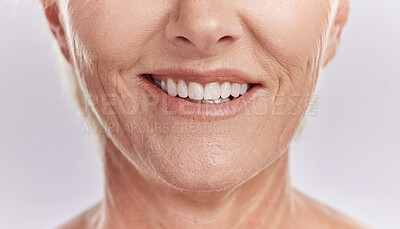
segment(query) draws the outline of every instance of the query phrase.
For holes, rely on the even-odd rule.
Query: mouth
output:
[[[238,71],[224,69],[215,71],[201,72],[190,70],[182,70],[171,69],[167,70],[160,70],[150,73],[141,74],[140,76],[142,87],[159,106],[173,115],[178,115],[193,118],[209,119],[216,118],[228,118],[241,113],[250,105],[257,96],[262,86],[247,75]]]
[[[224,103],[234,100],[240,97],[246,93],[254,84],[245,83],[221,82],[212,82],[205,85],[197,82],[187,82],[182,79],[173,79],[168,77],[156,75],[148,74],[143,75],[151,82],[170,96],[185,99],[190,102],[201,103],[215,104]]]

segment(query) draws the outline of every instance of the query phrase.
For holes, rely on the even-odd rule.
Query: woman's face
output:
[[[186,190],[208,191],[233,187],[256,174],[286,151],[289,143],[306,111],[307,105],[315,87],[333,4],[331,0],[206,0],[202,1],[188,0],[101,0],[97,1],[81,0],[60,0],[60,4],[66,36],[69,45],[70,61],[78,73],[78,80],[94,112],[119,150],[149,179]],[[212,82],[229,82],[233,91],[233,83],[251,83],[251,88],[242,96],[234,100],[217,104],[203,104],[169,95],[143,75],[156,73],[155,78],[166,80],[168,76],[175,82],[182,80],[188,85],[190,81],[200,83],[203,87]],[[229,71],[207,72],[216,69],[235,70],[245,74],[236,75]],[[177,72],[154,72],[163,69],[177,69]],[[194,83],[192,94],[197,94]]]

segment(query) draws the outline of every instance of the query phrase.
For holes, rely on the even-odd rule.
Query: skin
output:
[[[344,0],[299,0],[249,0],[161,1],[117,0],[113,1],[65,0],[41,0],[47,20],[65,58],[76,74],[72,76],[76,82],[81,103],[90,107],[89,113],[95,118],[95,127],[100,140],[105,173],[105,196],[103,201],[60,228],[297,228],[364,228],[360,224],[296,191],[291,185],[288,167],[289,143],[299,127],[316,84],[320,67],[326,65],[334,56],[339,44],[341,31],[348,18],[348,2]],[[153,103],[138,84],[138,74],[156,69],[176,66],[200,69],[223,68],[239,68],[261,82],[260,95],[245,112],[227,119],[215,120],[200,120],[168,114]],[[153,127],[158,124],[168,125],[162,129],[140,129],[134,127]]]

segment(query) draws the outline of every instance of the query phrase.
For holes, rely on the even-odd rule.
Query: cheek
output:
[[[286,148],[293,136],[299,124],[307,109],[308,102],[312,96],[317,78],[317,74],[320,63],[322,50],[328,25],[331,8],[331,4],[329,0],[305,0],[300,2],[293,0],[286,1],[256,1],[256,7],[249,3],[248,10],[245,10],[244,18],[249,18],[248,23],[254,37],[256,44],[260,46],[256,49],[257,56],[260,62],[272,69],[269,73],[275,76],[279,82],[277,87],[270,90],[276,97],[272,104],[273,109],[270,114],[267,125],[270,129],[265,129],[262,134],[265,136],[275,136],[265,140],[264,145],[271,145],[276,146],[276,153],[280,149]]]
[[[121,80],[120,70],[125,68],[128,69],[137,62],[145,45],[157,31],[164,11],[164,7],[169,7],[165,4],[155,3],[156,1],[125,0],[111,1],[92,1],[70,0],[64,12],[68,12],[66,23],[67,23],[70,47],[70,51],[73,57],[74,64],[80,74],[79,75],[85,95],[90,98],[96,112],[105,123],[110,123],[111,127],[115,129],[119,121],[115,118],[114,111],[125,107],[128,113],[137,113],[138,101],[141,101],[140,94],[135,92],[122,94],[117,91],[122,91],[119,86],[123,87]],[[127,94],[131,96],[131,98],[121,98]],[[117,127],[122,129],[125,127]],[[133,97],[137,99],[131,99]]]
[[[154,35],[161,28],[159,23],[162,23],[162,18],[168,7],[166,3],[163,4],[155,1],[124,0],[112,1],[91,1],[87,4],[82,4],[81,0],[71,0],[69,4],[70,20],[72,39],[77,39],[70,42],[74,45],[75,55],[79,55],[81,47],[75,44],[85,44],[84,48],[86,48],[91,60],[99,62],[103,68],[112,68],[113,66],[124,67],[128,67],[135,61],[143,47]]]
[[[290,60],[294,64],[298,61],[304,60],[304,58],[313,56],[318,49],[327,27],[330,9],[330,0],[305,0],[301,1],[293,0],[285,1],[272,1],[268,2],[262,1],[257,1],[260,7],[255,7],[249,4],[244,16],[245,18],[249,18],[249,27],[254,29],[253,34],[264,50],[273,56],[279,61],[284,62]]]
[[[289,0],[285,1],[255,1],[259,4],[257,8],[250,4],[245,12],[244,18],[251,18],[248,22],[254,36],[255,42],[259,46],[256,50],[257,56],[260,62],[271,69],[269,72],[276,77],[279,82],[277,87],[271,90],[277,96],[274,105],[274,111],[281,115],[273,116],[277,123],[281,123],[281,120],[287,119],[296,120],[304,113],[314,89],[320,64],[323,46],[329,23],[331,7],[331,0],[305,0],[300,2],[295,0]]]

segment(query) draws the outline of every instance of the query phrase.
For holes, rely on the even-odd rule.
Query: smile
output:
[[[208,83],[205,85],[195,82],[185,82],[185,80],[181,79],[176,80],[166,77],[154,75],[147,75],[148,79],[165,92],[169,95],[173,97],[177,97],[185,99],[192,102],[214,104],[224,103],[238,98],[245,94],[250,88],[251,84],[246,83],[240,84],[241,83],[223,82],[222,83],[216,82]]]
[[[257,97],[258,93],[262,87],[258,82],[242,72],[228,69],[223,69],[203,72],[199,71],[183,69],[165,69],[148,73],[141,74],[141,86],[159,106],[173,115],[188,116],[192,118],[200,118],[204,119],[215,118],[227,118],[242,113],[252,102]]]

